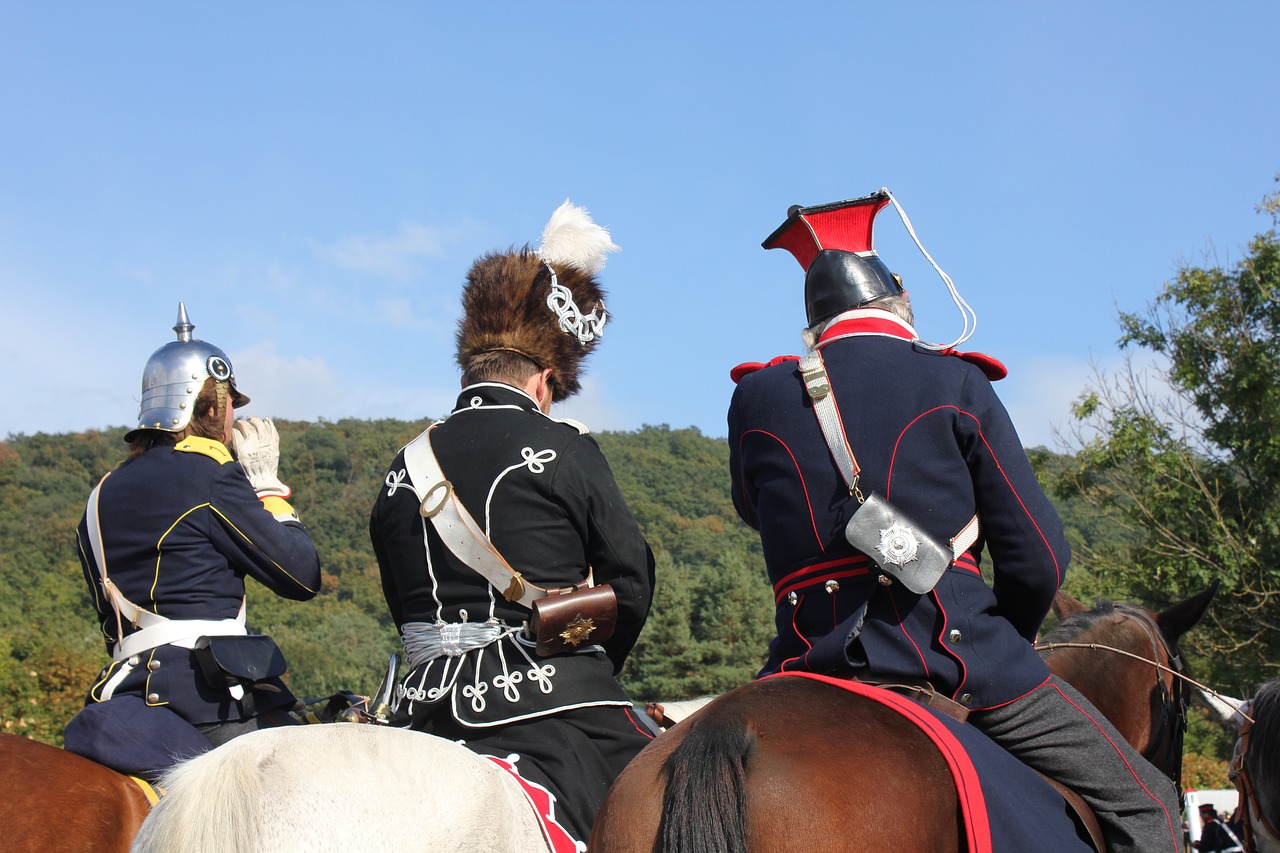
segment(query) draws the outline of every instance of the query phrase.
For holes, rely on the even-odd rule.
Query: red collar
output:
[[[878,309],[853,309],[838,316],[819,336],[817,346],[820,347],[834,340],[847,337],[874,335],[892,337],[908,341],[915,341],[918,337],[913,327],[890,312]]]

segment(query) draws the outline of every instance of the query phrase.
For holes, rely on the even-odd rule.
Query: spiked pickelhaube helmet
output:
[[[125,435],[125,441],[132,440],[140,430],[154,430],[175,433],[184,430],[189,424],[195,411],[197,398],[206,379],[213,378],[219,385],[219,404],[225,399],[234,409],[247,404],[251,400],[236,389],[234,372],[230,358],[222,349],[193,337],[194,326],[189,320],[184,303],[180,302],[174,330],[178,339],[162,346],[151,355],[144,368],[140,409],[137,426]]]
[[[552,370],[552,402],[559,402],[581,390],[581,362],[597,346],[607,319],[603,290],[595,275],[604,267],[607,253],[618,250],[606,229],[594,223],[585,209],[565,201],[553,214],[544,229],[539,247],[491,253],[478,258],[469,270],[463,294],[463,312],[457,332],[457,363],[465,372],[477,357],[500,351],[517,353],[542,368]]]
[[[884,296],[903,293],[901,280],[890,271],[873,248],[872,232],[875,216],[892,200],[889,192],[882,190],[866,197],[808,207],[791,206],[786,221],[762,242],[764,249],[783,248],[790,252],[805,270],[805,300],[808,323],[813,326],[842,312]]]

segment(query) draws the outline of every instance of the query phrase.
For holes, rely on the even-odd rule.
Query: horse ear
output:
[[[1089,609],[1080,601],[1060,589],[1055,595],[1052,605],[1053,612],[1057,615],[1059,619],[1064,619],[1077,614],[1085,612]]]
[[[1188,631],[1201,621],[1220,585],[1220,580],[1216,579],[1207,589],[1179,603],[1172,605],[1157,615],[1156,620],[1162,631],[1171,642],[1175,643]]]

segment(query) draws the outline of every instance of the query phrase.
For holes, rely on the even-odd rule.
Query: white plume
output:
[[[572,266],[594,274],[604,267],[607,253],[620,250],[618,246],[612,242],[608,230],[592,221],[586,209],[574,205],[567,199],[553,214],[544,229],[538,253],[543,259],[551,263]]]

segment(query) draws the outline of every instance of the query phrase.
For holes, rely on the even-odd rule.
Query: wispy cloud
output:
[[[421,273],[424,260],[443,255],[446,246],[460,233],[461,228],[442,228],[406,221],[391,235],[345,235],[330,243],[308,240],[313,253],[323,261],[343,269],[400,281],[407,280]]]

